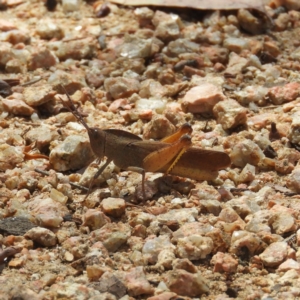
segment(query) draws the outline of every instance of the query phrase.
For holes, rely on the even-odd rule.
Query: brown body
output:
[[[211,180],[217,177],[219,170],[228,167],[231,163],[229,156],[224,152],[209,150],[205,150],[200,148],[192,147],[190,135],[192,131],[190,124],[185,124],[174,134],[160,141],[152,141],[144,140],[133,134],[122,130],[114,129],[110,129],[102,130],[98,128],[92,128],[88,126],[81,115],[75,107],[70,97],[68,95],[69,103],[68,108],[78,120],[86,129],[88,133],[92,149],[95,155],[101,160],[106,157],[106,162],[98,171],[93,178],[97,178],[112,160],[120,169],[127,170],[132,170],[143,174],[143,192],[145,196],[144,184],[145,176],[145,172],[158,172],[180,176],[198,180]]]

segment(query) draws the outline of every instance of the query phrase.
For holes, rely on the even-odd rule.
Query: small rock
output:
[[[81,3],[81,0],[62,0],[62,3],[63,11],[67,13],[68,12],[79,11]]]
[[[296,261],[292,259],[288,259],[281,264],[279,266],[277,270],[279,272],[285,272],[289,270],[295,270],[299,272],[300,270],[300,266],[299,262]]]
[[[300,193],[300,168],[298,167],[299,168],[295,168],[289,176],[287,180],[287,187],[296,192],[296,193]]]
[[[91,233],[90,237],[93,243],[98,242],[96,241],[101,241],[105,247],[109,252],[114,252],[118,250],[122,245],[126,244],[127,241],[131,234],[131,231],[130,226],[122,223],[106,223],[102,228],[95,230]]]
[[[77,135],[72,135],[67,137],[64,141],[53,149],[50,153],[49,160],[51,164],[56,171],[63,171],[70,170],[79,169],[87,165],[93,158],[93,153],[88,139],[85,137]]]
[[[247,164],[246,165],[240,174],[238,179],[240,183],[244,183],[253,181],[255,178],[255,167],[253,165]]]
[[[152,20],[152,22],[156,28],[155,31],[155,36],[162,40],[163,41],[168,42],[172,40],[178,39],[180,35],[180,28],[181,22],[180,17],[174,14],[171,15],[158,10],[159,11],[156,11]]]
[[[93,57],[95,54],[96,48],[93,42],[90,38],[86,38],[88,39],[81,39],[63,42],[57,42],[57,47],[54,48],[58,49],[54,52],[57,57],[62,61],[63,60],[70,59],[79,60]],[[78,1],[76,0],[71,0],[74,1]]]
[[[213,107],[213,111],[214,115],[216,118],[218,123],[221,124],[224,130],[232,129],[240,125],[246,125],[247,119],[247,109],[241,106],[237,101],[232,99],[228,99],[218,103]]]
[[[294,217],[289,213],[284,211],[280,211],[272,215],[270,219],[269,220],[269,224],[272,228],[275,233],[281,235],[288,232],[292,232],[296,230],[296,225]]]
[[[12,169],[18,164],[22,162],[24,158],[24,155],[22,151],[17,147],[11,146],[5,143],[4,143],[0,145],[0,171],[4,172],[8,169]]]
[[[89,250],[90,249],[88,245],[84,240],[82,237],[78,236],[72,236],[74,237],[70,237],[67,239],[62,243],[62,247],[73,255],[75,259],[79,259],[85,257]]]
[[[263,18],[258,18],[253,15],[249,10],[243,9],[239,9],[238,12],[237,16],[240,26],[246,31],[252,34],[260,34],[264,32],[266,27],[266,26],[263,22]]]
[[[29,106],[34,106],[32,107],[38,106],[47,102],[53,99],[53,98],[56,94],[56,91],[53,90],[51,85],[45,85],[41,86],[37,86],[39,87],[34,86],[26,87],[23,92],[24,100]]]
[[[57,24],[53,23],[51,19],[44,19],[38,23],[36,27],[36,32],[42,39],[46,39],[49,40],[54,38],[59,39],[63,38],[64,34],[62,28]]]
[[[231,52],[229,56],[229,61],[227,67],[225,71],[225,74],[227,74],[231,76],[236,76],[241,73],[246,68],[248,64],[248,60],[245,58],[240,56],[233,52]]]
[[[163,293],[147,298],[147,300],[170,300],[177,296],[177,294],[172,292],[163,292]]]
[[[259,163],[264,157],[263,151],[261,150],[257,144],[252,141],[248,139],[247,138],[244,142],[238,143],[234,146],[230,154],[230,157],[233,165],[244,168],[247,164],[257,166]]]
[[[292,115],[292,122],[289,129],[287,137],[288,137],[289,141],[295,144],[300,144],[300,137],[299,133],[300,127],[300,113],[298,112],[297,112]]]
[[[126,207],[124,199],[118,198],[105,198],[107,199],[103,199],[101,203],[101,208],[105,214],[112,216],[117,218],[122,216],[125,212],[125,209]]]
[[[153,264],[157,263],[159,253],[163,250],[166,249],[170,250],[171,249],[175,249],[175,247],[170,241],[169,237],[165,235],[164,235],[157,237],[147,240],[144,245],[142,251],[144,259],[150,263]]]
[[[276,86],[269,89],[268,95],[273,104],[278,105],[286,102],[290,102],[294,100],[299,96],[300,92],[300,84],[296,82],[292,82],[282,86]]]
[[[13,99],[14,96],[12,95],[11,94],[10,99],[1,99],[3,106],[6,111],[15,115],[27,116],[31,116],[35,111],[33,108],[26,104],[23,100],[19,99]]]
[[[243,89],[238,91],[234,91],[234,94],[237,98],[238,102],[242,105],[248,105],[251,103],[255,103],[260,106],[265,105],[267,101],[265,96],[266,96],[269,90],[269,89],[263,86],[259,86],[252,85],[248,86],[247,86]]]
[[[230,247],[229,252],[238,255],[243,255],[245,247],[246,247],[251,255],[261,252],[261,250],[265,248],[267,246],[263,242],[256,234],[247,232],[248,231],[239,230],[241,231],[234,231],[231,238],[231,243]]]
[[[264,265],[268,267],[276,267],[282,263],[285,259],[287,257],[288,251],[288,247],[287,243],[283,242],[277,242],[270,244],[264,251],[264,252],[259,255]]]
[[[206,283],[204,279],[200,273],[193,274],[189,273],[184,270],[178,269],[170,272],[164,276],[165,278],[165,282],[169,289],[177,294],[182,296],[193,297],[198,297],[205,293],[209,293],[209,288]]]
[[[185,39],[179,38],[175,40],[170,42],[167,47],[167,55],[169,55],[171,57],[178,57],[178,55],[185,53],[198,53],[200,49],[200,48],[199,44],[192,42],[188,39]]]
[[[41,199],[41,197],[36,197],[35,199],[28,204],[28,207],[37,220],[40,224],[41,226],[48,227],[59,227],[63,220],[63,216],[64,216],[69,213],[68,209],[63,205],[58,202],[55,201],[50,198]]]
[[[166,117],[159,115],[155,115],[150,122],[145,125],[143,135],[144,139],[161,139],[165,137],[169,136],[175,132],[175,127]]]
[[[93,231],[102,227],[107,223],[111,221],[110,220],[104,213],[97,209],[88,209],[84,215],[83,216],[83,226],[87,226]]]
[[[41,126],[37,128],[33,128],[26,133],[26,141],[30,144],[35,143],[35,145],[41,152],[48,151],[51,142],[58,139],[59,135],[55,129],[55,128],[51,126],[47,126],[46,124],[41,124]]]
[[[144,39],[138,38],[134,36],[126,36],[123,43],[122,43],[116,47],[117,54],[122,57],[131,58],[131,59],[136,58],[146,58],[150,56],[152,51],[152,45],[153,41],[151,38],[147,39]]]
[[[193,113],[204,113],[211,112],[216,104],[221,101],[226,99],[226,98],[221,89],[222,88],[210,83],[204,83],[204,84],[194,87],[187,92],[183,98],[182,103],[183,109]]]
[[[196,208],[183,208],[181,209],[177,209],[171,210],[168,212],[164,214],[160,214],[157,218],[157,219],[159,222],[164,224],[170,221],[175,221],[181,224],[183,224],[189,222],[194,222],[198,214],[198,212]]]
[[[134,93],[138,93],[140,89],[140,84],[138,80],[129,78],[120,77],[117,77],[113,78],[109,78],[105,79],[104,84],[105,89],[111,96],[114,99],[124,98],[129,97]]]
[[[187,258],[190,260],[197,260],[205,258],[206,256],[212,252],[214,246],[213,243],[212,239],[208,237],[204,237],[199,235],[194,234],[184,238],[179,238],[177,242],[177,247],[176,251],[177,255],[181,258]]]
[[[141,84],[140,90],[139,92],[139,96],[143,98],[148,98],[152,97],[157,98],[161,98],[165,96],[167,92],[167,88],[165,86],[161,85],[161,83],[153,79],[145,79]]]
[[[197,273],[197,268],[190,260],[186,258],[180,259],[176,258],[173,262],[172,264],[173,270],[180,269],[184,270],[190,273]]]
[[[24,236],[43,246],[47,247],[51,247],[56,245],[57,241],[56,236],[53,232],[48,229],[40,227],[37,227],[30,229]]]
[[[153,288],[147,279],[143,270],[143,266],[139,266],[135,268],[133,268],[126,274],[125,279],[125,283],[128,290],[128,294],[131,296],[137,296],[147,294],[152,294],[153,292]]]
[[[172,269],[172,263],[174,260],[175,259],[175,255],[173,249],[163,249],[158,255],[157,266],[161,266],[165,269],[163,270]]]
[[[225,39],[223,43],[224,47],[225,47],[230,51],[232,51],[236,53],[240,53],[243,49],[247,49],[249,46],[248,42],[245,39],[232,37],[229,37]]]
[[[28,69],[32,71],[33,71],[39,68],[46,68],[44,69],[50,68],[50,67],[55,65],[58,61],[57,57],[49,50],[45,48],[41,47],[33,50],[29,59],[28,60]]]
[[[144,118],[145,119],[149,119],[148,115],[152,116],[152,112],[155,112],[160,114],[163,113],[166,107],[167,101],[159,98],[152,98],[148,99],[144,98],[141,98],[135,102],[135,106],[138,111],[140,112],[140,116],[142,116],[143,113],[145,115]]]
[[[215,272],[224,273],[222,272],[229,273],[236,273],[238,265],[238,261],[231,256],[230,254],[221,252],[217,252],[212,258],[211,260],[211,264],[215,266],[214,267],[213,271]]]

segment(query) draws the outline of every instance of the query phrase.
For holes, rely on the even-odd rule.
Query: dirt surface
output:
[[[184,299],[300,299],[300,233],[299,229],[300,189],[300,41],[300,7],[297,1],[274,1],[264,10],[203,11],[152,7],[126,7],[110,3],[78,1],[7,1],[0,2],[0,299],[124,299],[149,299],[153,300]],[[175,133],[188,121],[193,132],[168,144],[159,141]],[[101,161],[102,167],[106,157],[112,160],[98,178],[92,181]],[[146,172],[145,195],[142,186],[141,168],[158,172]],[[170,159],[173,149],[180,152],[182,145],[188,148],[181,156]],[[74,106],[72,115],[66,94],[71,96]],[[93,188],[86,198],[89,187]]]

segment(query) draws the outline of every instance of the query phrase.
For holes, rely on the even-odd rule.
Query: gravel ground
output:
[[[300,299],[300,212],[300,74],[300,4],[297,0],[273,1],[263,10],[203,11],[149,7],[126,7],[109,3],[64,0],[60,2],[31,0],[2,0],[0,6],[0,299],[95,299],[149,299],[153,300],[184,299]],[[187,122],[191,124],[193,149],[187,150],[171,170],[171,175],[146,172],[145,195],[142,191],[142,175],[127,166],[141,167],[143,158],[163,142],[155,142],[171,135]],[[162,150],[149,158],[146,170],[163,170],[153,166],[172,154]],[[103,155],[103,149],[112,160],[98,178],[92,181]],[[72,115],[66,92],[70,95],[79,113]],[[173,148],[191,142],[186,137],[173,144]],[[86,198],[87,190],[92,182],[93,190]],[[102,128],[101,133],[89,127]],[[106,138],[97,139],[103,133],[107,134]],[[133,150],[135,143],[140,151]]]

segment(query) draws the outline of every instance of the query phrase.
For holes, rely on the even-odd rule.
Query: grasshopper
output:
[[[211,150],[207,150],[192,146],[191,138],[192,128],[189,123],[184,124],[177,132],[159,141],[154,141],[144,140],[138,136],[127,131],[116,129],[102,129],[93,127],[89,127],[75,106],[67,92],[65,91],[68,98],[68,105],[61,99],[64,104],[75,117],[86,129],[90,140],[91,147],[96,157],[102,160],[106,156],[106,161],[102,167],[95,173],[93,180],[95,180],[105,169],[112,160],[116,166],[123,170],[134,171],[142,174],[142,191],[144,199],[146,198],[145,187],[145,172],[157,172],[179,176],[201,181],[202,180],[211,180],[217,177],[219,170],[228,167],[231,163],[229,156],[224,152]],[[92,184],[92,180],[89,190],[90,191]]]

